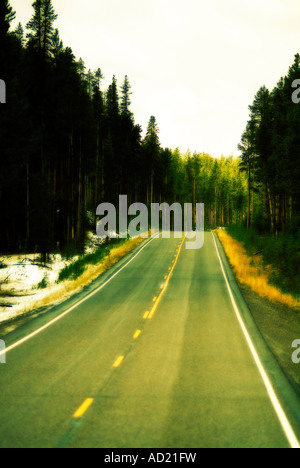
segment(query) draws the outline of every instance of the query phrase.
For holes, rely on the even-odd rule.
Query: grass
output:
[[[219,229],[217,233],[236,276],[237,280],[243,285],[246,285],[261,296],[267,298],[272,301],[281,303],[291,307],[300,308],[300,302],[299,297],[284,292],[271,283],[274,273],[274,267],[271,265],[267,265],[262,253],[266,249],[266,244],[262,237],[258,239],[254,237],[254,233],[248,232],[249,239],[244,238],[243,242],[235,239],[225,231]],[[248,253],[251,246],[252,252]],[[253,237],[253,241],[251,243],[251,237]],[[261,251],[260,255],[256,254]]]
[[[263,264],[269,271],[269,283],[281,290],[283,293],[290,294],[298,300],[300,300],[300,230],[297,234],[297,229],[293,230],[288,233],[282,233],[276,236],[271,234],[261,234],[256,228],[247,229],[242,225],[232,225],[227,228],[228,234],[236,240],[241,242],[249,255],[253,257],[255,253],[260,253]]]
[[[98,264],[106,257],[110,255],[110,252],[114,247],[121,246],[127,241],[123,239],[111,239],[108,245],[104,245],[98,248],[94,253],[86,255],[81,256],[80,258],[64,268],[60,273],[57,283],[60,283],[67,280],[74,280],[80,277],[85,271],[89,266]]]
[[[42,290],[47,288],[48,286],[48,278],[46,274],[43,279],[40,282],[37,287],[37,289]]]

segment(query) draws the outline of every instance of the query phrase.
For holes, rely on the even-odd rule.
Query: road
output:
[[[300,435],[300,405],[248,316],[239,320],[236,309],[244,316],[246,307],[240,303],[231,275],[225,280],[228,267],[212,233],[206,233],[204,247],[200,250],[187,250],[181,239],[159,239],[148,241],[80,296],[75,299],[24,325],[5,337],[7,348],[6,364],[0,364],[0,447],[87,447],[120,448],[280,447],[296,445]],[[265,371],[270,380],[271,390],[263,377]],[[252,343],[259,356],[259,363],[253,355]],[[243,329],[243,322],[251,340],[250,345]]]

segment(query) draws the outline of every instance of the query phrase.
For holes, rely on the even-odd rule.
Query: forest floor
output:
[[[112,249],[108,257],[104,258],[99,264],[90,266],[84,274],[76,280],[70,280],[62,282],[58,282],[60,272],[67,266],[71,265],[79,259],[79,255],[67,259],[60,254],[55,254],[51,255],[48,263],[44,265],[39,262],[40,254],[33,254],[4,256],[0,256],[0,323],[8,322],[25,315],[30,315],[37,309],[44,306],[59,304],[79,291],[133,249],[140,241],[139,239],[131,239],[122,246]],[[99,247],[99,237],[89,232],[86,244],[85,251],[85,255],[93,254]]]
[[[260,262],[253,262],[252,257],[248,257],[249,263],[252,269],[248,271],[248,262],[244,259],[245,251],[235,251],[235,258],[230,258],[232,255],[232,249],[228,249],[228,243],[223,231],[218,233],[229,261],[233,268],[239,287],[258,328],[282,369],[293,386],[300,395],[300,365],[293,364],[292,357],[293,350],[292,345],[295,339],[300,339],[300,311],[298,303],[295,308],[289,306],[285,296],[275,295],[273,290],[271,290],[272,301],[269,297],[262,297],[267,295],[268,288],[257,288],[261,294],[252,289],[257,287],[256,283],[251,281],[246,284],[246,280],[249,276],[249,272],[254,275],[257,270],[257,278],[263,278],[268,276],[268,271],[262,272],[263,268]],[[239,263],[239,255],[241,255],[240,260],[240,265],[248,274],[243,274],[240,278],[233,264]],[[273,300],[276,296],[278,300]],[[282,298],[284,303],[280,302]]]

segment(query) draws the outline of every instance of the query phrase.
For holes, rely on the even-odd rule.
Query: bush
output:
[[[44,277],[38,285],[37,288],[38,289],[40,290],[45,289],[48,287],[48,278],[46,274]]]
[[[105,257],[109,255],[110,251],[113,247],[119,246],[126,242],[126,239],[112,239],[107,242],[107,245],[103,245],[98,248],[94,253],[83,256],[69,265],[64,268],[60,273],[57,282],[58,283],[68,280],[74,280],[81,276],[89,265],[96,265],[102,261]]]
[[[89,264],[94,265],[98,264],[103,258],[109,254],[110,249],[104,246],[101,246],[101,247],[97,249],[97,251],[91,254],[86,255],[84,258],[87,265]]]
[[[241,224],[237,224],[235,225],[230,225],[227,229],[228,234],[232,236],[236,240],[243,243],[245,249],[252,255],[256,253],[261,251],[264,247],[264,237],[258,234],[257,230],[254,228],[250,228],[248,229]]]
[[[59,283],[68,280],[72,280],[76,279],[84,273],[86,266],[84,260],[84,258],[80,258],[80,259],[65,267],[59,274],[58,280],[57,282]]]
[[[277,236],[269,234],[262,235],[254,228],[247,229],[240,225],[233,225],[228,228],[228,234],[238,241],[242,242],[248,254],[253,255],[258,252],[262,255],[264,266],[270,265],[272,270],[270,281],[273,285],[277,287],[283,292],[292,295],[298,299],[300,292],[300,237],[292,234],[281,234]]]

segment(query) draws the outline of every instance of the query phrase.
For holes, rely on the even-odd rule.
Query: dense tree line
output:
[[[100,68],[95,71],[87,70],[83,61],[76,59],[70,47],[65,47],[55,26],[56,16],[51,0],[36,0],[33,4],[33,16],[24,29],[20,23],[13,32],[10,25],[16,16],[8,0],[2,0],[0,6],[0,77],[7,83],[7,104],[0,106],[0,148],[1,154],[0,191],[0,207],[1,217],[0,244],[2,252],[29,251],[41,252],[45,261],[49,252],[73,245],[79,250],[83,248],[88,223],[87,212],[96,213],[96,206],[105,201],[118,205],[119,194],[127,194],[129,204],[137,201],[149,204],[153,202],[203,202],[207,204],[206,222],[213,226],[242,219],[245,212],[245,185],[243,176],[239,175],[237,160],[215,160],[207,155],[181,155],[179,150],[162,149],[159,139],[159,129],[155,117],[150,118],[145,138],[131,111],[131,87],[127,75],[120,87],[115,77],[106,91],[102,89],[103,74]]]
[[[195,209],[197,203],[205,203],[205,224],[207,228],[212,228],[244,221],[246,214],[246,179],[244,175],[240,174],[239,165],[239,159],[232,157],[222,157],[217,159],[205,153],[194,153],[193,155],[188,152],[184,154],[180,153],[179,148],[172,152],[171,164],[164,176],[166,177],[164,186],[167,190],[165,196],[166,200],[170,194],[175,194],[176,201],[182,203],[192,203]],[[196,214],[194,209],[194,220],[195,222]]]
[[[293,65],[289,69],[287,76],[281,78],[276,87],[271,92],[264,86],[260,88],[254,99],[253,105],[249,106],[250,112],[250,117],[240,143],[239,147],[242,153],[241,169],[246,172],[248,184],[247,223],[249,228],[252,224],[261,231],[267,231],[277,234],[281,232],[290,232],[297,233],[300,227],[300,167],[299,163],[300,157],[300,105],[296,105],[292,99],[293,89],[292,85],[295,80],[300,78],[300,55],[296,54]]]

